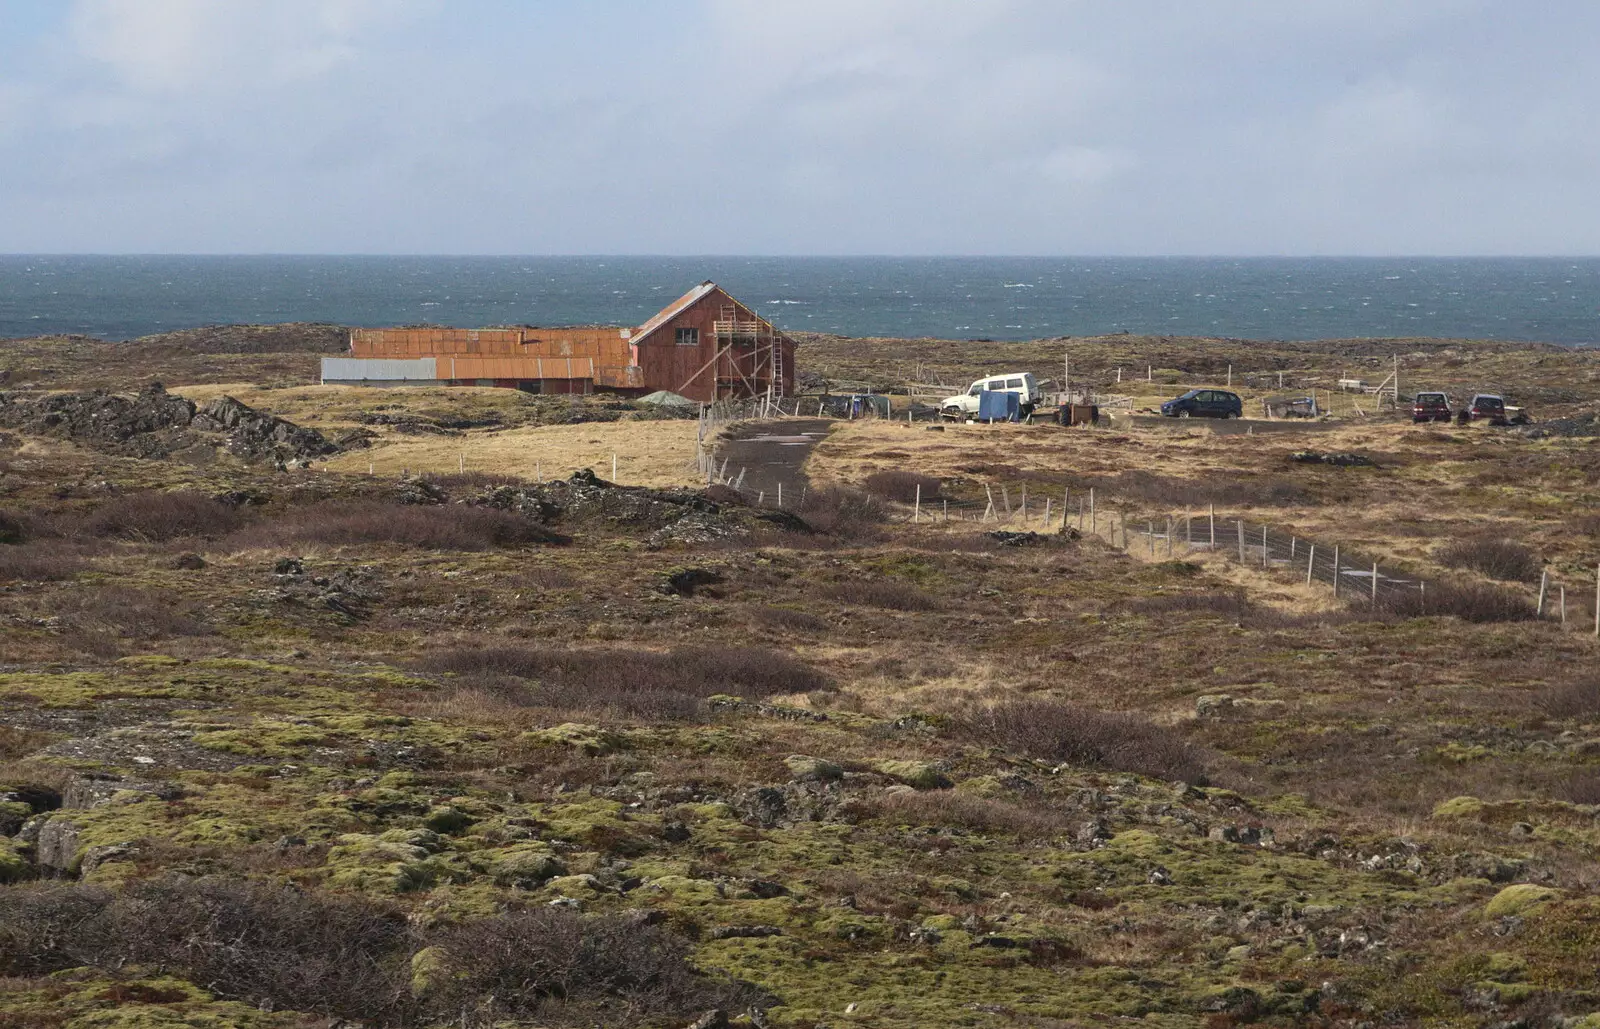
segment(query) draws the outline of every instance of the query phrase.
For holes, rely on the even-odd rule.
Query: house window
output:
[[[698,329],[693,327],[680,327],[675,329],[675,344],[682,346],[699,346],[699,336]]]

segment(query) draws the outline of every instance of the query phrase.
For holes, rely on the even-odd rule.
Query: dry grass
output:
[[[514,513],[488,508],[456,505],[410,506],[371,501],[327,501],[292,509],[239,530],[226,538],[225,544],[235,551],[315,544],[334,546],[391,543],[433,550],[474,551],[565,541],[541,525]]]
[[[364,473],[370,468],[379,475],[397,475],[403,471],[445,475],[461,469],[534,479],[537,475],[549,479],[565,477],[585,467],[610,480],[612,454],[618,456],[617,480],[626,485],[661,487],[695,484],[696,422],[670,421],[628,421],[520,428],[494,432],[478,430],[456,437],[421,436],[417,437],[387,436],[370,449],[335,455],[323,466],[332,471]]]

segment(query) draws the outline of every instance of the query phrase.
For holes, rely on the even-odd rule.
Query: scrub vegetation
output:
[[[1600,937],[1600,692],[1590,596],[1569,596],[1570,622],[1529,617],[1543,569],[1592,584],[1596,561],[1592,439],[1367,419],[1324,430],[1315,446],[1373,456],[1370,468],[1293,463],[1299,436],[1215,436],[1203,429],[841,425],[811,455],[808,486],[788,515],[753,507],[730,489],[639,486],[685,480],[676,459],[625,485],[491,467],[424,475],[119,456],[20,431],[0,439],[0,1025],[68,1029],[716,1025],[805,1027],[1068,1026],[1134,1019],[1151,1026],[1600,1025],[1593,956]],[[1072,531],[996,537],[993,522],[927,520],[933,501],[984,505],[986,485],[1042,498],[1094,484],[1106,510],[1140,516],[1216,504],[1364,548],[1432,576],[1427,609],[1370,608],[1220,554],[1149,554]],[[1591,356],[1454,343],[1453,374],[1555,396],[1572,419],[1600,401]],[[168,343],[170,390],[202,392],[270,353],[184,351]],[[817,343],[815,355],[888,377],[902,354],[943,361],[942,343]],[[347,425],[475,400],[374,390],[338,400]],[[1247,344],[1134,340],[1160,368],[1206,370]],[[1366,345],[1269,345],[1261,351],[1328,368],[1368,359]],[[261,388],[247,402],[291,421],[306,413]],[[1105,344],[1074,342],[1074,364],[1123,359]],[[591,427],[524,424],[529,438]],[[920,484],[924,521],[908,520]]]

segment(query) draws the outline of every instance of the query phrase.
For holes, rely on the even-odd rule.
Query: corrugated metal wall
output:
[[[580,379],[591,380],[595,378],[594,361],[586,357],[552,358],[509,356],[503,357],[458,356],[442,356],[436,359],[440,377],[450,379]]]
[[[321,362],[321,377],[323,382],[402,381],[436,381],[438,377],[435,359],[431,357],[412,359],[387,359],[324,357]]]

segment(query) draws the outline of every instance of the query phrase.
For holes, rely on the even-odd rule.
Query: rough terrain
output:
[[[502,393],[245,388],[221,355],[194,352],[161,394],[27,393],[0,436],[0,1023],[32,1029],[387,1026],[1075,1026],[1135,1020],[1155,1026],[1599,1025],[1600,649],[1580,624],[1368,609],[1215,554],[1149,559],[1074,527],[908,520],[910,497],[974,503],[987,485],[1096,488],[1132,514],[1223,503],[1365,544],[1442,577],[1527,598],[1546,565],[1572,580],[1596,563],[1594,437],[1350,418],[1317,435],[1216,436],[1194,430],[841,424],[806,460],[807,491],[779,512],[723,485],[699,488],[676,448],[609,483],[609,465],[534,477],[484,465],[367,473],[366,457],[432,435],[479,454],[498,438],[581,431],[600,454],[641,432],[694,445],[695,424],[618,408],[616,420],[547,425],[539,400]],[[1496,382],[1580,426],[1600,407],[1592,354],[1416,342],[1416,353],[1456,352],[1461,382]],[[232,433],[274,417],[329,442],[364,428],[366,446],[300,467],[233,449]],[[848,352],[851,371],[889,376],[904,357],[935,361],[936,345],[821,341],[800,360]],[[1206,374],[1222,351],[1173,345],[1163,359],[1183,379]],[[1114,340],[1075,352],[1074,366],[1115,368]],[[1329,374],[1359,349],[1292,350]],[[1307,447],[1372,463],[1292,459]],[[254,413],[209,413],[225,394]]]

